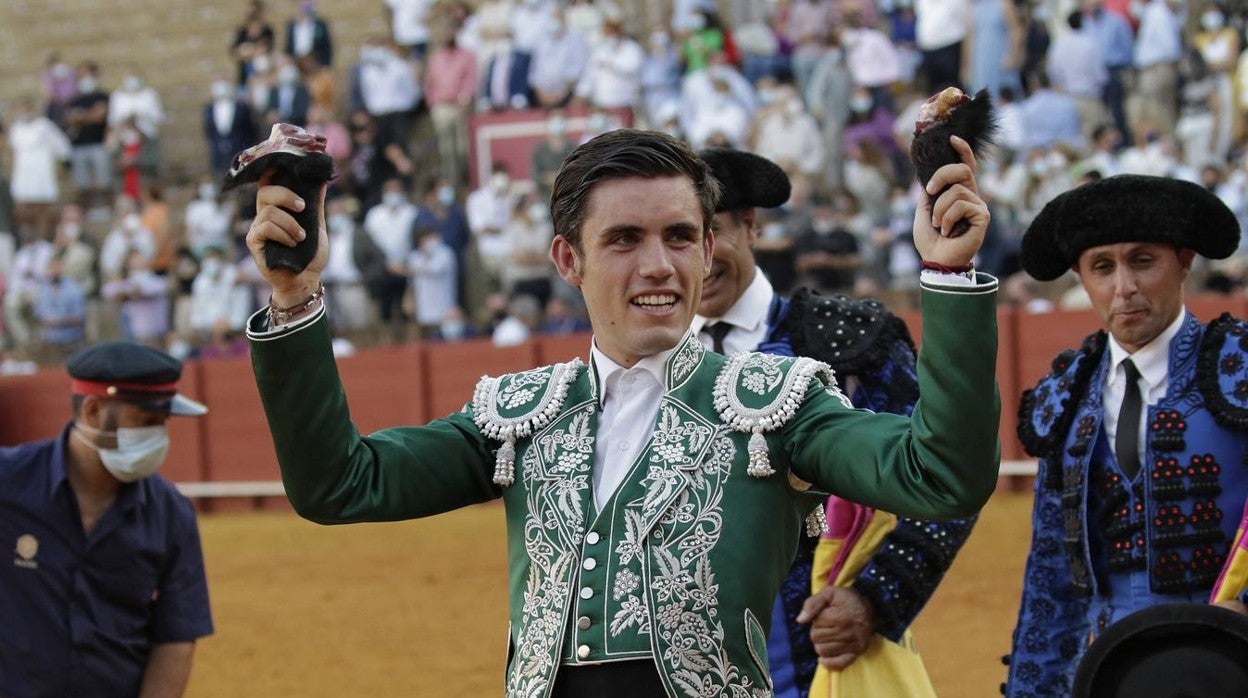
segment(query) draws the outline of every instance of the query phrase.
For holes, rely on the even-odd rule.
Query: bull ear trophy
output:
[[[995,112],[988,91],[982,89],[972,98],[955,87],[949,87],[928,99],[920,109],[909,153],[920,185],[924,186],[941,166],[960,162],[961,158],[949,143],[950,136],[958,136],[969,144],[977,160],[983,160],[998,134],[999,128]],[[969,230],[969,223],[963,220],[955,224],[948,236],[957,237]],[[931,197],[934,202],[938,194]]]
[[[244,184],[258,181],[265,173],[273,172],[268,183],[285,187],[293,191],[307,203],[302,212],[288,211],[309,235],[293,247],[267,242],[264,251],[266,265],[271,269],[286,269],[296,274],[303,271],[317,253],[321,188],[324,183],[334,179],[334,161],[326,152],[326,139],[293,125],[280,123],[274,125],[267,140],[236,154],[224,179],[222,191],[227,191]]]

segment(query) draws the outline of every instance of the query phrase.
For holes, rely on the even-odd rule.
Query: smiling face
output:
[[[1157,243],[1129,242],[1093,247],[1082,252],[1075,268],[1106,330],[1128,351],[1133,353],[1155,339],[1178,315],[1183,304],[1182,284],[1190,272],[1194,251]]]
[[[751,248],[756,238],[754,208],[716,213],[712,220],[711,228],[714,234],[714,250],[710,274],[704,284],[698,314],[708,318],[722,317],[736,302],[754,279],[756,268]]]
[[[681,176],[612,178],[599,182],[589,194],[585,220],[580,229],[580,250],[562,236],[555,236],[550,253],[562,278],[582,290],[598,348],[622,366],[632,367],[639,359],[673,348],[686,331],[696,311],[712,250],[712,236],[703,234],[704,222],[700,203],[689,177]]]

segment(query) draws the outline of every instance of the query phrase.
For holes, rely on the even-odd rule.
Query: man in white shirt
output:
[[[385,4],[390,14],[390,23],[395,44],[403,48],[408,55],[419,60],[424,59],[430,37],[429,22],[431,9],[436,5],[436,0],[385,0]]]
[[[391,329],[393,338],[397,341],[402,338],[404,321],[402,306],[403,297],[407,289],[406,263],[412,250],[412,232],[418,208],[410,202],[400,179],[390,179],[383,183],[381,203],[368,210],[363,223],[364,229],[381,250],[385,259],[385,270],[376,283],[375,289],[381,323]]]
[[[927,93],[935,93],[949,86],[961,86],[960,78],[962,46],[970,21],[970,0],[914,0],[916,43],[922,53],[921,74],[925,77]]]
[[[594,49],[576,90],[576,96],[586,101],[593,107],[601,109],[621,107],[631,107],[637,104],[640,93],[641,68],[645,58],[645,52],[639,44],[624,33],[621,18],[612,16],[604,19],[603,39]]]
[[[1241,231],[1233,213],[1209,191],[1194,183],[1169,178],[1123,175],[1080,186],[1055,198],[1035,218],[1022,239],[1020,264],[1036,280],[1051,281],[1073,269],[1099,317],[1102,329],[1056,359],[1051,373],[1023,395],[1018,433],[1028,453],[1041,459],[1035,484],[1034,529],[1005,693],[1009,697],[1067,694],[1088,644],[1130,614],[1159,604],[1216,601],[1244,614],[1248,591],[1241,576],[1232,585],[1219,582],[1248,493],[1245,381],[1245,323],[1227,314],[1205,325],[1185,309],[1183,288],[1196,254],[1219,260],[1235,252]]]
[[[549,36],[534,48],[529,69],[528,82],[539,106],[547,108],[564,106],[569,99],[588,62],[589,50],[584,38],[566,25],[562,10],[556,9],[550,19],[552,26]]]

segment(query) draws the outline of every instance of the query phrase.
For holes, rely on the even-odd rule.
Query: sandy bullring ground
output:
[[[199,644],[188,696],[194,698],[245,696],[276,697],[501,696],[506,626],[506,591],[503,508],[495,502],[416,522],[320,527],[289,513],[257,512],[203,515],[201,526],[217,633]],[[1007,651],[1020,591],[1021,573],[1030,533],[1031,494],[1002,492],[992,498],[971,538],[939,591],[915,624],[916,638],[940,695],[947,698],[991,698],[1006,674],[999,657]]]

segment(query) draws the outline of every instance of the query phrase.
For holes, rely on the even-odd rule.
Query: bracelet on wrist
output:
[[[323,284],[305,300],[297,304],[286,307],[279,307],[274,305],[272,296],[270,295],[268,313],[270,327],[276,327],[287,324],[315,308],[323,299],[325,292],[325,288]]]
[[[970,264],[955,266],[950,266],[924,260],[921,263],[921,269],[935,271],[947,274],[961,274],[965,275],[974,272],[974,265]]]

